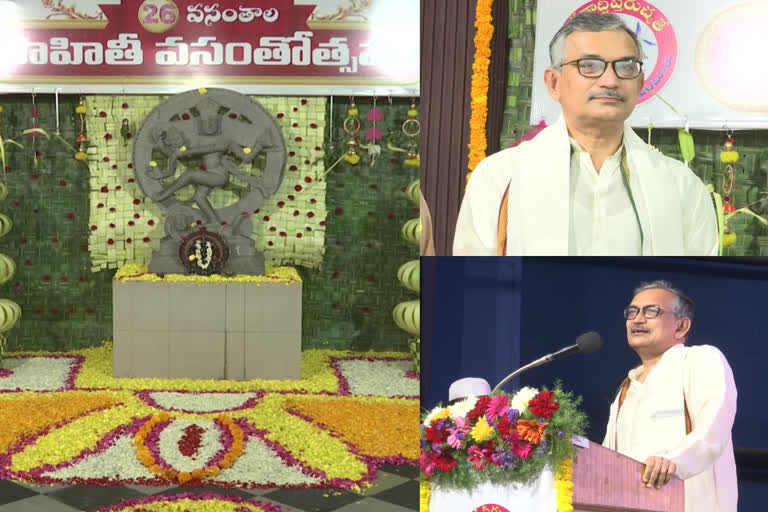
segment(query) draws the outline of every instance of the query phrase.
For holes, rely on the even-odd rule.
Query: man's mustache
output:
[[[625,101],[625,97],[617,91],[608,89],[595,93],[591,93],[588,100],[592,100],[601,97],[610,97],[618,99],[620,101]]]

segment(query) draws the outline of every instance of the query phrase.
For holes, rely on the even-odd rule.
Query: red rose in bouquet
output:
[[[529,409],[533,415],[547,419],[550,419],[551,415],[559,409],[559,404],[552,401],[554,395],[554,391],[540,391],[534,398],[529,401]]]

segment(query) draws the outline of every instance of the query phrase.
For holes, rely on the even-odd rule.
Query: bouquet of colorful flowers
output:
[[[574,435],[583,436],[586,425],[586,415],[578,409],[582,397],[574,399],[571,393],[563,392],[558,381],[553,390],[539,390],[526,386],[513,395],[501,393],[490,396],[469,396],[448,407],[438,406],[424,417],[421,427],[420,467],[423,476],[439,487],[454,489],[470,489],[483,482],[502,483],[515,482],[528,483],[539,476],[547,464],[556,472],[564,460],[573,458],[575,450],[571,440]]]

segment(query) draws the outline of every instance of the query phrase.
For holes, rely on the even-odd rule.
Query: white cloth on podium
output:
[[[548,466],[537,479],[528,485],[512,484],[502,485],[498,484],[484,483],[478,486],[471,491],[461,491],[440,488],[432,483],[429,512],[471,512],[484,505],[499,505],[511,511],[542,512],[556,512],[557,508],[554,473]]]

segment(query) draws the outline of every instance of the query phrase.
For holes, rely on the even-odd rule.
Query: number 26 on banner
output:
[[[175,26],[179,19],[179,10],[175,3],[171,0],[145,0],[139,8],[138,17],[143,28],[150,32],[157,33],[166,32]]]

